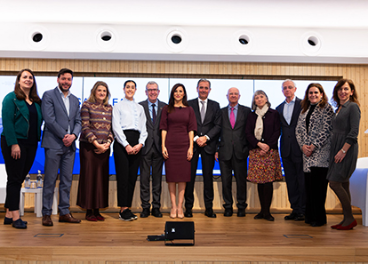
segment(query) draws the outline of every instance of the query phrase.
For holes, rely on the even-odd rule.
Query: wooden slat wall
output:
[[[31,68],[36,74],[43,75],[55,75],[61,68],[66,67],[71,68],[77,76],[120,76],[143,77],[171,77],[194,78],[207,77],[205,78],[262,79],[278,79],[282,80],[286,78],[299,79],[337,80],[341,78],[349,78],[354,81],[358,92],[362,114],[359,138],[359,157],[368,156],[367,139],[367,135],[363,133],[368,128],[367,105],[367,100],[368,65],[327,64],[265,63],[242,63],[220,62],[186,62],[164,61],[120,61],[98,60],[20,59],[0,58],[0,74],[13,74],[24,68]],[[288,208],[287,197],[285,186],[281,188],[275,188],[275,193],[273,205],[274,208]],[[220,183],[215,183],[218,196],[216,197],[214,207],[221,208],[221,192]],[[327,203],[327,208],[334,208],[338,207],[335,197],[329,192]],[[257,193],[250,189],[248,195],[250,206],[257,206],[258,200],[253,196]],[[110,193],[112,206],[116,203],[115,198],[114,182],[111,182]],[[169,206],[167,190],[164,186],[163,191],[163,207]],[[199,186],[199,182],[196,189],[199,203],[196,208],[202,208],[201,199],[202,195]],[[139,208],[139,192],[135,192],[135,205]],[[72,198],[72,202],[76,194],[76,187],[73,183]]]

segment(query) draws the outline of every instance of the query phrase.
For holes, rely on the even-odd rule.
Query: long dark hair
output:
[[[352,94],[349,98],[350,101],[354,102],[360,106],[356,89],[354,84],[352,80],[350,79],[342,79],[338,81],[334,88],[333,93],[332,102],[334,106],[339,107],[340,105],[340,100],[338,97],[338,90],[347,82],[350,87],[351,91],[353,91],[353,96]]]
[[[313,87],[316,87],[319,91],[319,92],[323,94],[321,101],[317,104],[320,108],[324,108],[328,103],[328,98],[321,84],[317,83],[310,83],[306,89],[304,98],[301,103],[302,109],[302,113],[305,113],[308,109],[310,105],[310,102],[308,98],[309,89]]]
[[[175,111],[174,102],[175,104],[174,94],[177,88],[182,87],[184,92],[184,98],[183,96],[182,102],[184,106],[189,106],[187,100],[187,95],[186,90],[184,85],[180,83],[178,83],[173,86],[171,91],[170,96],[168,107],[168,111],[166,112],[170,113],[174,111]]]
[[[14,92],[18,100],[25,100],[26,98],[26,96],[22,89],[21,90],[19,82],[22,74],[26,71],[30,73],[32,75],[33,79],[33,85],[30,90],[29,97],[30,100],[39,104],[41,103],[41,100],[39,96],[38,96],[36,80],[33,72],[29,69],[22,69],[18,74],[16,78],[16,84],[15,82]]]

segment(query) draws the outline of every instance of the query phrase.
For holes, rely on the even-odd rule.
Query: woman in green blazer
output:
[[[28,69],[22,69],[17,76],[14,91],[6,95],[2,104],[2,115],[3,131],[1,135],[1,150],[4,158],[7,175],[6,199],[5,204],[6,212],[4,224],[12,224],[13,227],[21,229],[27,228],[27,223],[20,218],[19,211],[20,187],[33,164],[41,134],[42,115],[41,112],[41,100],[38,95],[35,77],[32,71]]]

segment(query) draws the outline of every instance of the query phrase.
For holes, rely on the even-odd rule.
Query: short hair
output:
[[[282,87],[283,89],[283,84],[287,82],[292,82],[295,89],[296,86],[295,83],[292,79],[287,79],[282,82]]]
[[[197,89],[199,86],[200,82],[207,82],[209,84],[209,88],[211,88],[211,83],[208,79],[203,78],[199,79],[199,81],[197,83]]]
[[[131,82],[135,84],[135,89],[137,89],[137,86],[135,81],[131,80],[128,80],[124,82],[123,88],[125,89],[127,83]]]
[[[321,84],[317,83],[310,83],[306,89],[304,98],[301,103],[302,109],[302,113],[305,113],[308,109],[310,105],[310,102],[308,98],[309,89],[313,87],[315,87],[321,92],[319,93],[323,93],[323,95],[321,100],[318,104],[318,105],[320,108],[324,108],[328,103],[328,98]]]
[[[352,94],[349,98],[349,100],[358,104],[358,106],[360,106],[357,93],[356,90],[356,88],[352,80],[350,79],[342,79],[338,81],[334,88],[333,93],[332,102],[334,106],[339,107],[340,105],[340,100],[338,97],[338,90],[346,83],[348,83],[350,87],[350,88],[353,92],[354,90],[353,95]]]
[[[91,90],[91,93],[87,101],[93,103],[97,102],[96,101],[96,97],[95,95],[98,87],[101,86],[105,87],[106,89],[107,95],[103,102],[104,105],[107,105],[108,103],[108,101],[111,95],[110,94],[108,86],[105,82],[101,81],[97,81],[99,82],[96,82]]]
[[[261,94],[265,96],[267,100],[266,104],[267,104],[269,108],[271,107],[271,103],[269,101],[267,94],[262,90],[259,90],[255,91],[255,92],[253,96],[251,109],[254,110],[256,110],[257,106],[255,102],[255,98],[256,96]]]
[[[73,77],[73,71],[67,68],[62,68],[59,72],[57,76],[59,79],[60,77],[60,76],[66,73],[68,73],[72,75],[72,79]]]
[[[26,96],[22,89],[21,90],[19,82],[23,72],[27,71],[28,72],[32,75],[33,79],[33,85],[30,90],[29,96],[30,100],[40,104],[41,102],[41,100],[39,96],[38,96],[36,80],[33,72],[29,69],[22,69],[17,75],[14,90],[14,92],[18,100],[25,100],[26,98]]]
[[[150,85],[157,85],[157,89],[159,90],[159,85],[154,81],[149,81],[146,85],[146,89],[147,91],[147,86]]]

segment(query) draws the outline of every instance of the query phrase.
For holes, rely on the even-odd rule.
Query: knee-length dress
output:
[[[167,133],[165,143],[169,158],[165,160],[166,180],[168,182],[189,182],[191,179],[191,162],[187,160],[187,152],[189,148],[189,138],[188,133],[191,131],[196,131],[197,129],[196,119],[194,111],[191,107],[175,107],[175,111],[168,113],[168,107],[164,107],[162,111],[160,126],[160,130],[165,130]]]
[[[329,164],[329,170],[326,178],[330,181],[344,182],[348,181],[355,169],[358,156],[358,147],[357,138],[359,131],[360,115],[360,111],[359,107],[356,103],[348,101],[341,108],[340,112],[336,114],[332,121],[332,129],[331,148]],[[345,158],[339,163],[335,163],[334,156],[341,150],[345,143],[351,144],[351,146],[346,153]]]

